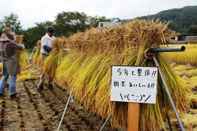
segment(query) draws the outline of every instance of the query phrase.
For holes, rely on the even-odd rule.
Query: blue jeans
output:
[[[3,64],[3,75],[0,81],[0,94],[3,95],[4,87],[9,77],[8,85],[9,83],[9,95],[12,95],[16,93],[16,81],[17,77],[16,76],[18,75],[9,76],[6,66]]]

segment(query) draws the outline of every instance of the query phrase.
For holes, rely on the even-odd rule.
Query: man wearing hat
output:
[[[19,72],[19,62],[17,58],[17,50],[23,49],[24,47],[24,45],[16,44],[15,39],[16,41],[16,37],[14,31],[13,33],[10,26],[6,26],[3,31],[0,38],[0,60],[3,64],[3,76],[1,80],[0,81],[0,96],[3,96],[4,86],[5,86],[8,79],[10,76],[9,83],[9,94],[11,98],[15,97],[16,95],[16,81],[17,75]]]
[[[53,46],[53,42],[55,38],[54,35],[54,31],[53,27],[48,27],[46,34],[41,38],[41,48],[40,52],[41,52],[42,61],[44,62],[44,61],[51,51]],[[39,89],[37,90],[42,90],[43,88],[43,87],[45,76],[43,72],[40,77],[40,80],[37,87]],[[52,80],[51,82],[50,78],[48,78],[49,80],[49,88],[52,88]]]

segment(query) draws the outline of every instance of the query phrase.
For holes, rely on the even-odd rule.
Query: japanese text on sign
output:
[[[148,103],[152,104],[156,103],[157,86],[158,70],[156,67],[138,67],[120,66],[113,66],[112,69],[112,74],[111,87],[112,85],[111,92],[111,101],[128,102],[144,103]]]

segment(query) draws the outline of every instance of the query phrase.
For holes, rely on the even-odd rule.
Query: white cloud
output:
[[[1,0],[0,5],[1,3],[0,14],[0,18],[9,14],[12,12],[18,14],[20,19],[22,23],[25,27],[33,26],[35,22],[39,22],[49,20],[54,20],[56,15],[61,12],[64,11],[77,11],[84,12],[89,15],[97,15],[110,17],[131,18],[144,15],[153,14],[163,10],[174,8],[179,8],[185,6],[193,5],[197,5],[197,0]]]

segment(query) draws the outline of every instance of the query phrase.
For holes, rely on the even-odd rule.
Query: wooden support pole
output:
[[[127,131],[139,131],[139,125],[140,105],[139,103],[128,103],[128,117],[127,124],[128,128],[127,126]],[[139,48],[138,54],[137,55],[137,59],[135,65],[135,66],[139,66],[142,61],[143,61],[143,57],[146,44],[142,44]]]
[[[139,125],[140,111],[140,104],[136,103],[128,103],[128,124],[127,122],[128,126],[127,131],[139,131]]]

